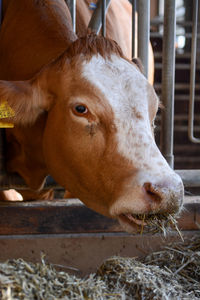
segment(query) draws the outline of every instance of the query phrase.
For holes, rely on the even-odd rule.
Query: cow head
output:
[[[105,215],[118,218],[126,230],[134,231],[135,225],[142,223],[133,216],[140,214],[175,214],[181,209],[183,195],[183,185],[181,179],[168,165],[155,143],[154,136],[154,120],[158,109],[159,101],[153,89],[136,65],[125,59],[115,42],[94,35],[90,35],[74,42],[64,54],[45,68],[31,80],[18,82],[0,81],[0,98],[6,100],[16,113],[14,122],[23,126],[34,123],[40,114],[48,112],[48,116],[43,135],[43,149],[46,165],[50,174],[54,177],[56,181],[85,203],[89,207]]]

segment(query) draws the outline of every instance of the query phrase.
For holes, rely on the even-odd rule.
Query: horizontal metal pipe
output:
[[[93,14],[89,23],[88,28],[89,28],[94,32],[97,34],[99,33],[102,25],[102,2],[103,1],[99,0],[97,4],[97,6]],[[109,6],[111,0],[106,0],[106,13],[107,11],[107,10]]]
[[[200,187],[200,170],[175,170],[176,173],[182,178],[184,186],[187,187]]]

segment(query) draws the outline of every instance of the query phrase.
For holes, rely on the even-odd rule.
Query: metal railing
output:
[[[106,32],[106,14],[111,0],[101,0],[97,2],[96,9],[95,9],[90,21],[88,27],[89,28],[97,34],[99,34],[100,31],[102,26],[102,31],[102,32],[104,36]],[[102,23],[103,24],[103,28],[102,25]]]
[[[173,153],[174,137],[174,103],[175,61],[175,48],[176,26],[176,17],[175,0],[164,0],[164,23],[163,44],[162,61],[163,59],[162,72],[162,93],[161,98],[165,108],[162,112],[161,131],[161,152],[171,167],[174,168],[174,157]],[[193,23],[192,44],[190,74],[191,74],[190,81],[190,91],[189,114],[189,135],[192,142],[199,143],[200,140],[193,137],[194,107],[195,72],[196,68],[196,52],[197,24],[198,0],[193,0]],[[142,26],[142,32],[149,31],[149,23],[148,21],[150,13],[150,7],[149,9],[150,0],[133,0],[138,7],[138,27]],[[200,170],[175,170],[181,177],[185,187],[200,187]],[[149,74],[146,68],[146,59],[142,51],[138,46],[138,55],[146,69],[145,74]],[[146,34],[141,38],[146,40],[143,45],[148,45],[149,41],[149,35]],[[141,29],[139,27],[138,32],[138,44],[141,37],[139,33]],[[146,21],[142,19],[146,17]],[[148,19],[146,16],[148,13]],[[148,46],[145,47],[148,49]]]
[[[175,26],[176,22],[175,5],[175,0],[165,0],[164,23],[164,35],[163,60],[162,83],[162,101],[166,108],[162,113],[162,122],[161,149],[164,156],[172,168],[174,163],[173,150],[174,113],[174,81],[175,59]],[[146,77],[148,74],[148,54],[150,27],[150,0],[133,0],[133,11],[132,40],[132,53],[137,53],[143,64]],[[5,159],[6,144],[5,137],[5,130],[1,128],[0,133],[0,190],[4,190],[9,188],[22,189],[28,188],[23,179],[17,174],[10,174],[6,172]],[[105,36],[106,32],[106,13],[111,0],[99,0],[89,23],[89,27],[98,34],[103,23],[102,32]],[[193,60],[191,66],[191,92],[189,121],[190,125],[189,131],[193,141],[199,143],[199,139],[193,137],[194,87],[195,78],[194,76],[195,64],[195,41],[197,33],[195,28],[193,31]],[[182,177],[185,187],[200,187],[200,170],[174,170]],[[75,10],[76,2],[75,0],[65,0],[69,7],[71,12],[73,25],[73,30],[76,31],[76,14]],[[51,177],[48,177],[44,188],[60,188]],[[138,29],[138,51],[136,50],[135,37],[135,32],[137,26]],[[135,13],[137,5],[138,11],[138,26],[136,24]],[[194,0],[194,6],[196,7],[198,0]],[[196,21],[196,11],[194,8],[195,18]]]
[[[200,138],[198,138],[194,137],[194,113],[195,87],[195,83],[196,63],[196,59],[197,39],[197,34],[198,14],[198,0],[193,0],[193,22],[192,37],[191,56],[191,60],[190,79],[190,89],[189,108],[189,114],[188,118],[189,122],[188,127],[188,134],[190,141],[196,143],[200,143]]]

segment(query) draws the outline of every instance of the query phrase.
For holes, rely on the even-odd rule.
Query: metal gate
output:
[[[174,143],[177,147],[178,142],[176,142],[177,134],[174,141],[174,104],[180,107],[181,102],[179,101],[183,95],[179,91],[188,89],[189,97],[187,105],[188,117],[183,121],[188,122],[188,147],[191,147],[194,142],[198,151],[198,157],[200,157],[200,130],[196,131],[197,136],[199,133],[199,139],[194,134],[195,94],[195,85],[196,63],[197,39],[198,35],[197,31],[198,21],[198,0],[188,1],[191,8],[191,18],[188,22],[182,15],[189,11],[183,6],[186,5],[186,1],[161,0],[157,2],[164,13],[164,20],[160,17],[155,18],[151,23],[152,26],[158,25],[161,29],[159,33],[155,32],[151,33],[151,37],[155,37],[162,36],[163,44],[162,56],[160,66],[160,76],[162,71],[162,79],[160,87],[161,100],[166,108],[162,111],[161,122],[161,130],[160,141],[161,151],[171,167],[174,167],[174,154],[173,156]],[[175,171],[182,177],[185,187],[200,187],[200,170],[197,169],[195,164],[195,170],[189,169]],[[189,72],[185,75],[189,77],[189,82],[187,85],[179,82],[175,84],[175,69],[176,71],[176,79],[185,68]],[[187,46],[187,53],[178,47],[179,38],[184,39],[185,45],[188,38],[190,42]],[[190,64],[182,63],[179,58],[190,60]],[[177,102],[174,103],[174,91],[178,89],[179,93],[175,98]],[[185,150],[181,144],[182,149],[180,149],[180,160],[183,155]],[[182,116],[178,115],[175,115],[176,122],[181,120]],[[175,57],[178,62],[179,63],[175,64]],[[179,130],[184,128],[179,125]],[[196,115],[199,113],[196,109]],[[187,163],[185,163],[184,168],[186,167]],[[197,123],[199,119],[196,118]],[[184,165],[180,163],[177,165]]]

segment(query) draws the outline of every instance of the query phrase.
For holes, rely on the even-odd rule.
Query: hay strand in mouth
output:
[[[147,233],[161,233],[166,237],[168,232],[172,231],[170,230],[172,229],[176,230],[180,237],[182,241],[184,241],[181,232],[178,227],[176,217],[177,219],[177,215],[167,214],[148,214],[150,215],[142,214],[138,214],[136,215],[132,215],[134,220],[135,219],[141,221],[141,225],[139,227],[139,232],[140,234]]]
[[[176,218],[175,218],[171,215],[169,213],[169,219],[172,227],[176,230],[180,237],[182,241],[183,243],[184,241],[183,236],[181,232],[178,227]]]
[[[145,213],[143,216],[141,228],[140,234],[142,235],[144,230],[145,217]]]

